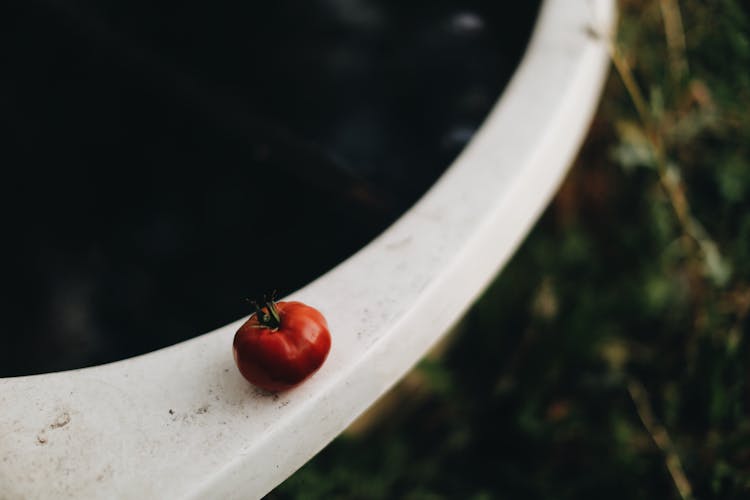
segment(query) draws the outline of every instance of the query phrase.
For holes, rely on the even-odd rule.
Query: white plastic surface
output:
[[[401,377],[418,361],[472,302],[514,251],[554,192],[578,148],[598,100],[608,64],[605,43],[590,32],[608,33],[614,21],[614,0],[546,0],[528,51],[507,89],[472,142],[423,199],[379,237],[348,260],[290,297],[318,307],[328,319],[333,338],[332,352],[321,370],[300,387],[276,396],[254,389],[240,376],[233,363],[230,342],[241,320],[202,336],[156,352],[99,367],[37,376],[0,379],[0,499],[33,498],[251,498],[262,496],[311,458]]]

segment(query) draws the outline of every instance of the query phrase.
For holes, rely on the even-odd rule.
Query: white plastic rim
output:
[[[274,395],[255,389],[243,379],[233,364],[230,343],[242,319],[203,336],[151,353],[102,366],[42,375],[0,379],[0,499],[31,498],[260,498],[310,459],[400,378],[443,336],[506,262],[553,195],[579,147],[599,99],[608,66],[606,42],[615,20],[615,0],[545,0],[529,46],[514,76],[475,138],[427,194],[389,229],[345,262],[289,297],[320,308],[328,320],[333,339],[331,354],[319,372],[296,389]]]

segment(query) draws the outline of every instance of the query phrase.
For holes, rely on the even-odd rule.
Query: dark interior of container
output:
[[[13,376],[89,366],[147,352],[209,331],[252,312],[246,300],[276,290],[282,297],[330,269],[377,235],[422,195],[467,143],[501,92],[525,48],[539,2],[506,3],[491,1],[376,2],[365,0],[317,0],[305,2],[228,2],[176,3],[124,0],[9,0],[0,9],[3,70],[0,79],[0,119],[4,132],[0,221],[4,230],[0,340],[0,376]]]

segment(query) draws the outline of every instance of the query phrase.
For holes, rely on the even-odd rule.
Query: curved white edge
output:
[[[243,380],[232,363],[231,340],[240,320],[203,336],[142,356],[93,368],[36,376],[0,379],[0,498],[250,498],[264,495],[312,457],[411,368],[465,310],[512,254],[556,189],[581,142],[598,100],[608,66],[605,42],[590,33],[608,36],[615,19],[614,0],[545,0],[528,50],[513,78],[478,134],[446,173],[416,205],[372,243],[327,274],[291,296],[319,308],[328,319],[333,338],[332,354],[319,372],[296,389],[275,396],[255,389]]]

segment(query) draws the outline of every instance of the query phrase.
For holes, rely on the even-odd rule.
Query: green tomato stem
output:
[[[279,312],[275,302],[272,300],[266,303],[268,310],[273,321],[271,322],[275,325],[271,326],[275,329],[279,328],[281,324],[281,320]]]
[[[268,328],[274,331],[280,327],[281,323],[280,315],[277,307],[274,301],[270,300],[271,301],[265,301],[265,306],[266,310],[258,303],[254,301],[251,302],[255,308],[255,312],[259,325],[263,327]]]

